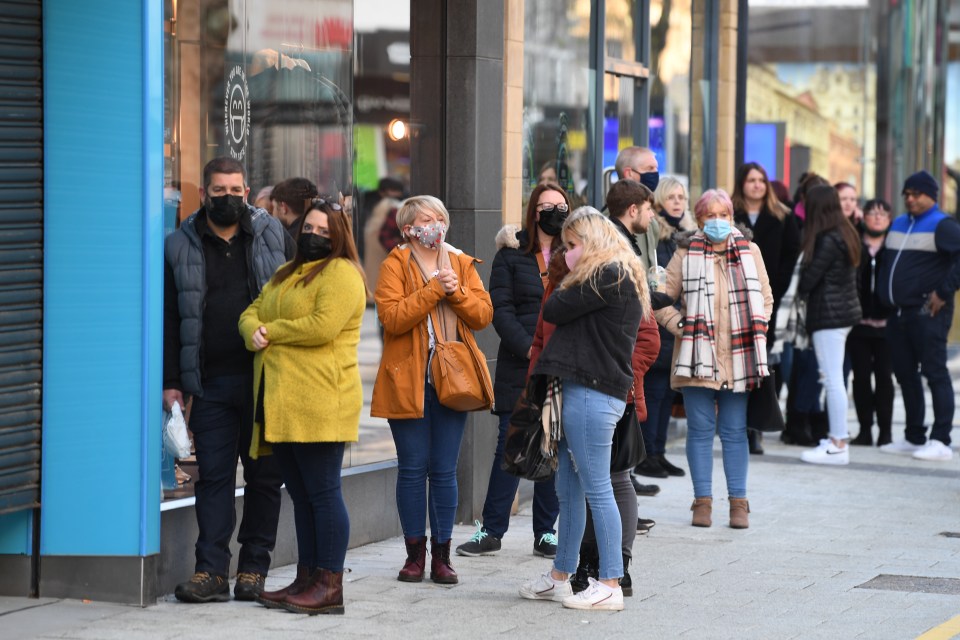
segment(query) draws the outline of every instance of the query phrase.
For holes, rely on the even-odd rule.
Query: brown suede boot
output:
[[[425,568],[426,546],[426,536],[418,538],[405,538],[407,557],[404,566],[399,573],[397,580],[407,582],[421,582],[423,578]]]
[[[344,614],[342,583],[343,572],[334,572],[324,569],[316,569],[312,575],[309,584],[298,594],[288,596],[282,603],[283,608],[296,613],[304,613],[309,615],[326,614]]]
[[[268,608],[273,609],[283,608],[281,603],[285,600],[288,595],[295,595],[301,593],[304,588],[308,585],[313,572],[310,568],[303,565],[298,565],[296,578],[291,584],[284,588],[279,590],[262,592],[256,599],[257,602]]]
[[[431,538],[431,580],[439,584],[454,584],[458,583],[458,578],[457,574],[450,563],[450,551],[451,541],[449,540],[442,544],[437,542],[436,538]]]
[[[748,500],[745,498],[729,498],[730,508],[730,518],[729,527],[736,529],[745,529],[749,527],[749,520],[748,513],[750,512]]]
[[[692,525],[698,527],[712,527],[712,521],[711,517],[712,507],[712,497],[695,498],[690,510],[693,511]]]

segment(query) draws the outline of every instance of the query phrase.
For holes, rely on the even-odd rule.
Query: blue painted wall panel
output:
[[[28,554],[32,553],[32,522],[33,512],[28,510],[8,514],[0,515],[0,555],[11,554],[15,555]]]
[[[143,481],[149,469],[144,444],[158,430],[159,392],[144,393],[145,370],[159,376],[159,327],[144,331],[144,307],[160,295],[159,278],[144,270],[145,247],[162,242],[162,225],[154,240],[144,240],[150,216],[144,215],[145,194],[144,59],[143,6],[128,0],[100,0],[95,3],[78,3],[73,0],[47,0],[44,4],[44,170],[45,192],[43,455],[41,553],[56,555],[139,555],[158,546],[158,531],[149,533],[145,513],[158,509],[159,485],[150,496]],[[145,421],[144,398],[155,395],[156,419]],[[149,447],[159,462],[159,436]]]

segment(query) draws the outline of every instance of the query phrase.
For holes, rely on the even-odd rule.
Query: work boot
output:
[[[623,575],[619,581],[622,592],[624,597],[629,597],[633,595],[632,590],[632,580],[628,572],[628,567],[632,558],[623,553]]]
[[[458,583],[458,577],[450,562],[450,549],[451,543],[450,539],[441,545],[434,536],[431,540],[431,572],[430,576],[432,581],[439,584],[454,584]]]
[[[423,578],[425,568],[426,546],[426,536],[417,538],[405,538],[407,557],[404,566],[399,573],[398,580],[406,582],[421,582]]]
[[[692,521],[692,526],[701,527],[712,527],[712,521],[711,517],[712,509],[712,497],[701,497],[694,500],[690,510],[693,512]]]
[[[598,549],[595,542],[582,542],[580,549],[578,566],[570,581],[573,593],[578,593],[586,589],[589,585],[589,578],[599,579],[599,556]]]
[[[176,599],[182,602],[193,603],[226,602],[230,600],[229,584],[225,577],[205,572],[196,572],[189,581],[177,585],[175,592]]]
[[[300,593],[288,596],[282,603],[282,607],[292,612],[310,615],[325,614],[344,614],[342,583],[343,572],[334,572],[324,569],[316,569],[309,579],[307,584]]]
[[[234,589],[234,599],[240,601],[255,601],[258,596],[262,593],[265,583],[265,575],[254,572],[241,571],[237,573],[237,577]]]
[[[289,585],[281,589],[273,591],[263,591],[257,596],[256,601],[267,608],[274,609],[283,608],[281,604],[289,595],[298,595],[309,584],[311,576],[313,572],[310,568],[304,565],[298,565],[296,577],[294,581]]]
[[[730,508],[730,514],[729,527],[736,529],[745,529],[749,527],[749,519],[748,514],[750,511],[747,498],[729,498]]]

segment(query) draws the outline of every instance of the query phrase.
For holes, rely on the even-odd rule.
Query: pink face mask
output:
[[[572,271],[582,255],[583,251],[583,245],[579,245],[571,249],[567,249],[565,253],[564,258],[568,268]]]

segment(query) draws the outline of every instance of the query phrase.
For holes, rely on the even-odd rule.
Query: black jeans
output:
[[[342,572],[349,540],[350,522],[341,489],[341,475],[345,446],[343,442],[319,442],[315,443],[273,443],[273,450],[280,464],[287,489],[293,503],[298,551],[298,564],[311,569],[321,568],[336,573]]]
[[[888,318],[886,336],[889,347],[893,371],[901,388],[906,416],[905,438],[913,444],[923,444],[927,441],[925,423],[925,402],[921,376],[926,379],[931,393],[934,416],[930,437],[950,446],[955,404],[952,382],[947,366],[946,341],[953,314],[952,301],[942,307],[934,318],[921,312],[920,308],[902,308]]]
[[[891,431],[894,397],[891,360],[884,329],[859,325],[853,328],[847,339],[846,345],[853,372],[853,397],[861,433],[870,434],[875,415],[880,434],[890,435]]]
[[[196,548],[196,570],[227,577],[231,555],[229,545],[236,523],[235,498],[235,480],[238,454],[242,462],[245,485],[242,518],[237,538],[240,545],[238,571],[266,574],[270,563],[270,551],[274,549],[280,508],[280,489],[282,482],[279,466],[272,455],[252,460],[249,455],[252,432],[253,410],[252,375],[218,376],[204,381],[204,396],[194,399],[190,419],[190,428],[193,433],[200,478],[196,485],[196,510],[199,532]]]
[[[499,419],[499,434],[482,514],[484,530],[501,539],[508,530],[511,509],[519,484],[519,478],[502,470],[501,466],[506,435],[510,414],[500,414]],[[559,512],[559,504],[555,487],[555,479],[553,475],[549,480],[534,483],[533,508],[533,532],[537,539],[545,533],[555,533],[555,525]]]

